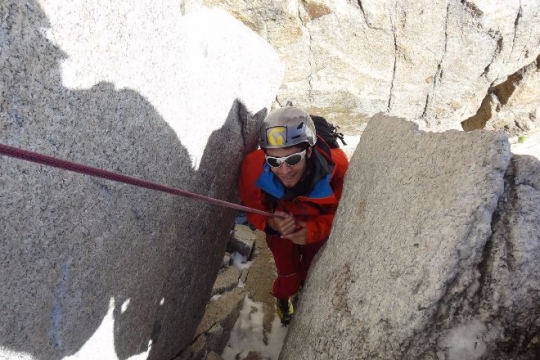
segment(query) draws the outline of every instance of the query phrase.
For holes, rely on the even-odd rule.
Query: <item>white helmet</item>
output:
[[[281,148],[293,146],[301,143],[306,142],[311,146],[315,145],[316,139],[316,131],[313,121],[307,112],[298,107],[288,106],[276,110],[267,116],[261,127],[259,139],[259,146],[262,148]]]

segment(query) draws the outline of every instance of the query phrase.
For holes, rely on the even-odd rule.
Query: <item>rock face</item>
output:
[[[259,335],[262,342],[269,346],[268,334],[273,330],[272,325],[281,327],[279,320],[275,319],[275,300],[268,290],[272,285],[275,272],[275,268],[271,252],[267,247],[264,233],[258,230],[254,231],[245,225],[237,224],[229,242],[230,246],[242,239],[254,239],[248,252],[253,255],[252,260],[241,264],[245,268],[241,271],[246,276],[242,279],[236,278],[236,283],[234,289],[225,289],[219,285],[227,275],[227,270],[236,267],[229,263],[225,265],[215,281],[214,290],[218,296],[214,296],[207,305],[205,313],[195,333],[192,344],[173,360],[204,360],[221,359],[217,354],[222,354],[227,358],[243,359],[252,358],[256,359],[263,358],[263,354],[252,354],[246,357],[244,346],[252,353],[256,353],[254,346],[242,333],[250,331]],[[262,324],[250,329],[249,321],[240,317],[240,310],[262,320]],[[237,334],[230,334],[236,329]],[[233,258],[239,254],[232,254]]]
[[[540,121],[540,97],[538,91],[540,88],[540,55],[535,62],[513,74],[504,82],[493,87],[488,90],[488,94],[484,99],[480,108],[476,114],[462,123],[464,130],[484,129],[491,130],[504,130],[511,135],[516,135],[529,132],[538,129]]]
[[[223,7],[270,42],[287,65],[285,78],[278,95],[278,101],[283,105],[288,100],[339,123],[347,131],[355,131],[361,122],[379,111],[417,121],[420,126],[434,130],[459,129],[462,121],[476,114],[489,89],[505,80],[510,75],[532,63],[540,53],[540,30],[538,26],[540,3],[536,1],[484,1],[480,0],[426,1],[393,0],[379,1],[343,1],[321,0],[257,2],[204,0],[205,5]],[[531,91],[538,97],[539,90],[531,84]]]
[[[33,1],[3,0],[0,5],[0,142],[225,200],[236,201],[235,188],[236,178],[243,152],[252,149],[256,135],[254,130],[275,97],[282,77],[282,65],[273,49],[238,20],[221,10],[202,9],[184,15],[184,3],[176,1],[151,2],[126,0],[108,3],[86,0],[70,3],[58,0]],[[35,358],[126,359],[136,355],[150,359],[171,359],[189,344],[201,318],[223,258],[235,212],[183,198],[59,170],[0,156],[0,358]]]
[[[488,347],[494,359],[538,359],[540,355],[540,275],[540,194],[540,162],[535,157],[514,155],[505,177],[505,192],[500,201],[494,217],[493,227],[494,233],[486,248],[484,258],[480,268],[480,293],[473,310],[483,314],[482,321],[493,324],[495,330],[500,336],[495,339],[495,346]],[[471,318],[472,311],[460,311],[458,315],[460,319]]]
[[[539,273],[540,235],[539,161],[533,157],[515,156],[510,163],[509,143],[505,135],[488,131],[429,133],[419,132],[413,123],[376,115],[370,122],[353,157],[346,180],[343,197],[329,242],[312,268],[296,316],[288,333],[281,359],[526,359],[539,359],[540,277]]]

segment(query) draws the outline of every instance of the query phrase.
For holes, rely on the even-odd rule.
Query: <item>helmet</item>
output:
[[[316,131],[313,121],[307,112],[300,108],[291,106],[287,106],[276,110],[268,115],[263,122],[260,132],[259,141],[260,148],[281,148],[293,146],[301,143],[306,142],[311,146],[315,145],[316,139]]]

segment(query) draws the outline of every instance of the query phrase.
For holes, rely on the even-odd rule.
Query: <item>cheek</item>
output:
[[[301,165],[297,167],[296,172],[297,170],[298,174],[303,175],[305,173],[306,169],[306,163],[304,160]]]

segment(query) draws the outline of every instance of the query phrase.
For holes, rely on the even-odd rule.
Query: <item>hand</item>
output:
[[[297,223],[296,221],[297,228],[298,230],[292,233],[280,236],[283,238],[288,239],[295,244],[301,245],[305,245],[307,241],[307,237],[306,224],[307,223],[298,221]]]
[[[267,220],[267,225],[282,235],[290,234],[295,231],[296,227],[296,223],[293,215],[283,212],[277,211],[273,213],[281,217],[272,217]]]

